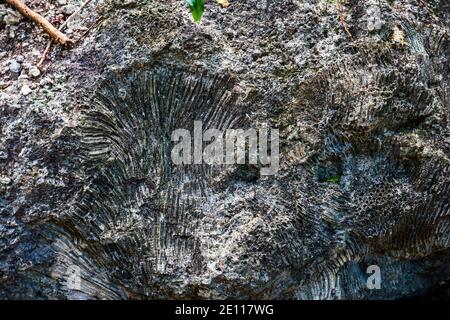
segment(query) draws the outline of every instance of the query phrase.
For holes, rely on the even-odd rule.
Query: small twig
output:
[[[58,29],[60,31],[61,31],[66,27],[68,23],[72,18],[74,16],[80,12],[84,7],[92,1],[93,0],[86,0],[78,9],[69,16],[66,20]],[[47,44],[46,48],[43,53],[42,56],[37,65],[37,68],[41,69],[42,66],[50,50],[52,42],[52,39],[50,39]]]
[[[72,42],[67,36],[57,29],[47,20],[39,14],[34,11],[27,6],[20,0],[4,0],[9,4],[15,8],[23,15],[31,19],[43,29],[46,33],[50,35],[50,37],[62,45],[66,45]]]
[[[37,65],[37,68],[41,69],[42,66],[46,58],[51,47],[52,41],[51,39],[50,41],[48,41],[46,48],[43,53],[42,56]]]
[[[86,0],[78,9],[69,16],[66,20],[59,28],[59,30],[63,30],[66,26],[69,21],[82,10],[85,6],[89,4],[92,0]]]
[[[339,16],[339,20],[348,36],[353,43],[353,38],[351,33],[346,22],[344,12],[343,14],[342,6],[339,0],[335,3],[337,4],[337,9]]]
[[[86,36],[90,31],[101,23],[104,19],[102,16],[101,18],[97,19],[97,21],[90,26],[79,38],[74,41],[76,43],[78,42]]]

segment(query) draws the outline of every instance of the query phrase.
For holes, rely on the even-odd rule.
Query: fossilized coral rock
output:
[[[50,73],[65,67],[64,91],[50,90],[50,104],[44,91],[26,97],[2,96],[0,114],[2,120],[0,200],[0,296],[6,298],[256,298],[330,299],[397,298],[419,294],[450,277],[449,252],[450,240],[448,94],[449,49],[448,30],[449,17],[440,1],[430,1],[425,11],[417,1],[350,1],[340,7],[329,1],[264,1],[240,0],[225,8],[210,3],[200,25],[195,27],[183,2],[135,2],[135,6],[111,2],[104,9],[105,22],[91,33],[82,45],[61,55]],[[280,130],[280,169],[275,176],[258,175],[262,165],[198,165],[176,166],[170,161],[171,131],[180,128],[191,129],[195,120],[201,120],[210,129],[274,127]],[[381,272],[381,289],[370,290],[366,283],[369,265],[378,265]],[[343,13],[350,37],[339,18]]]

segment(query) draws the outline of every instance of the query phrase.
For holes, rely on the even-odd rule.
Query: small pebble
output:
[[[10,72],[11,72],[18,75],[20,72],[22,68],[21,64],[16,61],[17,60],[12,60],[9,65],[9,68]]]
[[[20,95],[21,94],[25,96],[31,93],[32,91],[30,87],[26,84],[24,85],[23,85],[20,91]]]
[[[39,76],[40,76],[41,72],[40,71],[37,67],[32,67],[29,71],[29,75],[35,78]]]

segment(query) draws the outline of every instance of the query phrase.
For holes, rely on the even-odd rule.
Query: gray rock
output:
[[[9,65],[9,71],[14,74],[17,75],[19,75],[22,69],[22,68],[21,64],[17,61],[16,60],[12,60]]]
[[[46,74],[52,85],[37,89],[26,99],[17,95],[17,81],[9,92],[0,91],[1,148],[11,151],[8,159],[0,164],[0,176],[12,177],[8,185],[0,185],[0,298],[91,299],[213,298],[294,299],[394,299],[419,295],[450,278],[450,225],[448,168],[450,161],[448,114],[449,34],[449,15],[431,1],[429,11],[412,2],[378,2],[381,24],[367,25],[369,8],[376,2],[351,1],[341,6],[349,29],[345,30],[336,5],[325,1],[277,1],[239,0],[239,7],[222,8],[211,3],[200,24],[195,26],[185,6],[159,1],[137,1],[128,7],[121,1],[108,2],[112,11],[120,9],[120,15],[110,14],[74,48],[57,55]],[[278,128],[280,135],[280,168],[274,176],[261,176],[262,163],[247,164],[175,166],[171,158],[173,129],[192,130],[194,120],[202,120],[205,128]],[[381,271],[381,289],[374,289],[371,274]],[[90,18],[100,18],[93,9]]]

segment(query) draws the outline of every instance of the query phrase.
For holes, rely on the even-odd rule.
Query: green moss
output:
[[[323,182],[332,183],[340,183],[341,177],[340,175],[334,175],[324,180]]]

